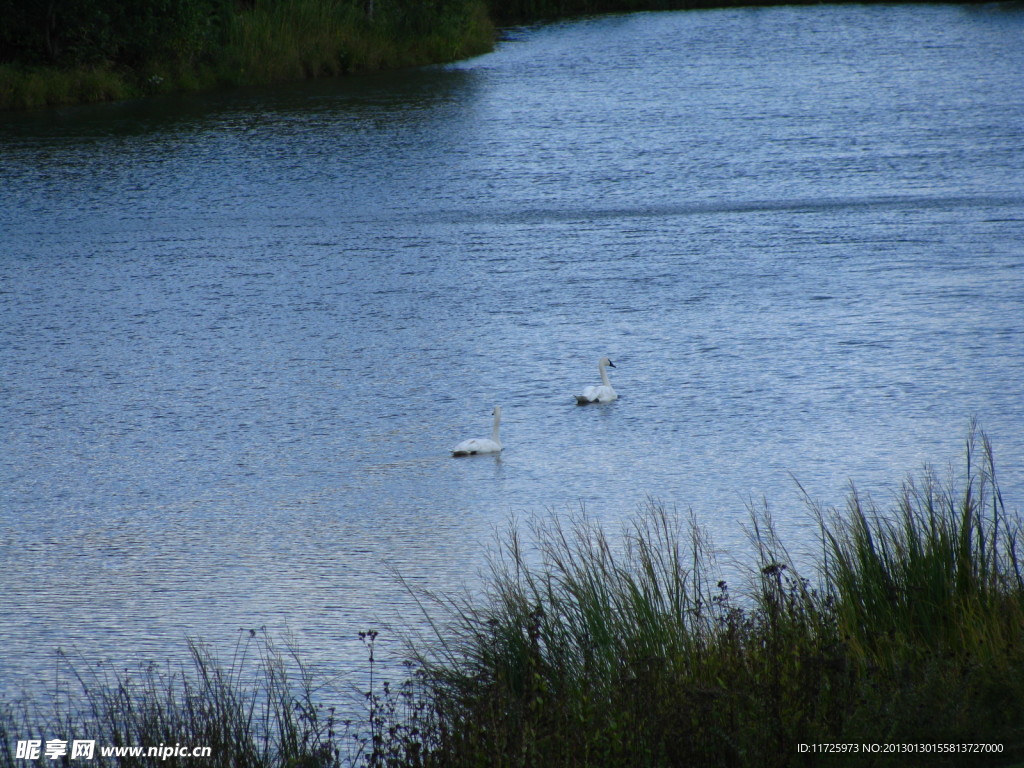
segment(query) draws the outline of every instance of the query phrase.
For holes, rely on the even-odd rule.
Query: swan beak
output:
[[[608,362],[608,366],[614,368],[616,367],[612,361],[610,359]]]

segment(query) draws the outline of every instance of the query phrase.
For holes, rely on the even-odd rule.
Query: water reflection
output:
[[[173,94],[127,101],[8,113],[0,125],[0,137],[47,142],[62,138],[73,140],[75,149],[96,139],[174,135],[184,136],[214,130],[239,133],[281,132],[281,136],[310,134],[309,129],[337,122],[369,128],[387,129],[395,123],[387,116],[409,114],[408,123],[435,116],[453,105],[465,104],[479,86],[479,76],[472,70],[448,67],[428,67],[414,70],[290,83],[283,86],[238,88],[201,93]]]

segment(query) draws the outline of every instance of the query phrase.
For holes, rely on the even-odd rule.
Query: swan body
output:
[[[575,395],[578,406],[596,403],[608,403],[618,398],[617,393],[611,385],[607,374],[606,367],[617,367],[606,357],[602,357],[598,363],[599,371],[602,383],[598,385],[585,387],[582,394]]]
[[[499,430],[501,415],[501,406],[496,406],[493,410],[494,417],[492,435],[491,439],[483,438],[471,438],[458,443],[452,450],[452,456],[457,457],[481,454],[497,453],[502,451],[503,447],[499,438]]]

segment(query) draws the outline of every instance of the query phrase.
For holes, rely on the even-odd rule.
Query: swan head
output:
[[[599,366],[605,367],[603,366],[614,368],[616,367],[612,361],[607,357],[602,357],[599,361]]]
[[[497,420],[501,418],[501,413],[502,411],[501,406],[495,406],[492,411],[492,414],[495,418]]]

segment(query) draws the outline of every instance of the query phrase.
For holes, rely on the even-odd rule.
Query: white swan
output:
[[[493,410],[494,421],[491,439],[481,438],[470,438],[459,443],[451,450],[454,457],[501,452],[503,447],[499,439],[499,428],[501,416],[501,406],[496,406]]]
[[[587,386],[580,395],[575,395],[577,401],[577,405],[583,405],[595,403],[606,403],[617,399],[618,395],[611,385],[606,371],[606,367],[617,367],[606,357],[602,357],[598,363],[601,380],[601,385],[595,386]]]

